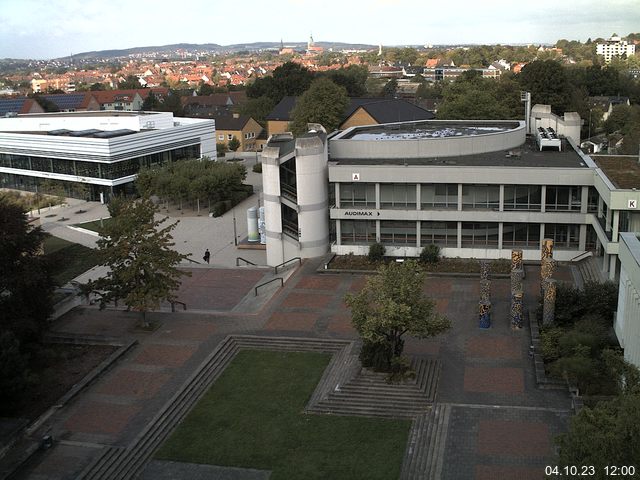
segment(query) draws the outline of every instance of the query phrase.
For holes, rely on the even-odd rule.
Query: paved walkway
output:
[[[138,340],[139,345],[72,403],[60,411],[46,426],[57,440],[56,447],[34,459],[18,478],[43,479],[72,479],[93,459],[103,445],[128,446],[226,335],[233,333],[252,333],[265,335],[354,339],[357,335],[350,325],[349,311],[343,301],[344,293],[359,291],[367,277],[358,275],[315,274],[318,261],[307,261],[269,301],[256,304],[253,311],[238,313],[237,308],[251,293],[251,285],[262,280],[265,271],[245,269],[227,270],[205,269],[206,286],[185,286],[190,310],[178,313],[158,312],[149,315],[161,325],[155,332],[147,333],[136,330],[137,315],[121,311],[80,308],[63,317],[53,326],[56,331],[77,334],[101,335]],[[437,308],[453,321],[452,331],[438,338],[426,340],[407,339],[406,352],[414,355],[440,359],[443,366],[436,402],[450,406],[441,479],[542,479],[543,466],[552,460],[553,436],[566,428],[570,406],[569,397],[564,393],[536,389],[532,360],[528,355],[529,339],[528,328],[513,332],[508,325],[509,279],[499,279],[492,282],[493,326],[488,330],[479,330],[476,311],[480,283],[477,279],[430,277],[425,284],[425,291],[436,300]],[[538,268],[527,267],[526,291],[530,305],[538,288]],[[564,278],[568,275],[561,269],[559,275]]]

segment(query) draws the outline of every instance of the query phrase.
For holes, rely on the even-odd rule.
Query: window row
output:
[[[136,174],[141,167],[149,167],[183,159],[200,157],[200,146],[196,145],[138,157],[122,161],[109,163],[91,162],[44,157],[25,156],[8,154],[0,154],[0,166],[10,168],[62,174],[93,178],[114,179]]]
[[[504,195],[503,210],[542,211],[542,185],[504,185]],[[461,202],[462,210],[500,210],[500,185],[473,185],[463,184]],[[458,209],[458,184],[420,184],[420,208],[425,210],[432,209]],[[389,184],[381,183],[379,187],[380,192],[379,205],[380,209],[417,209],[417,184]],[[580,211],[582,199],[582,186],[546,186],[545,211]],[[358,207],[363,208],[376,208],[376,185],[372,183],[339,183],[340,208]],[[590,186],[587,202],[589,212],[596,212],[598,207],[598,195],[596,189]]]
[[[481,247],[497,248],[499,244],[499,224],[494,222],[461,222],[460,243],[465,248]],[[502,248],[515,247],[537,248],[540,244],[541,224],[523,223],[503,223],[502,230]],[[420,221],[420,245],[435,244],[445,247],[458,247],[458,221],[442,222]],[[384,221],[380,222],[380,242],[388,245],[417,246],[417,232],[416,221]],[[357,245],[370,244],[376,242],[376,222],[363,220],[340,220],[340,239],[342,245]],[[579,241],[579,225],[545,224],[544,237],[553,239],[557,248],[577,248]]]

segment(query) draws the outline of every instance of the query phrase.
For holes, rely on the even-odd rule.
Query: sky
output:
[[[459,0],[455,1],[439,0],[243,0],[236,2],[217,0],[189,0],[185,3],[162,0],[145,1],[135,0],[0,0],[0,58],[22,58],[51,59],[89,51],[184,43],[214,43],[225,45],[264,41],[305,42],[313,35],[314,40],[392,46],[436,44],[479,44],[554,43],[561,38],[584,41],[588,38],[608,37],[615,32],[622,35],[640,31],[640,0]]]

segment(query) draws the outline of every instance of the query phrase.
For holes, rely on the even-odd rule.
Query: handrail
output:
[[[284,283],[283,278],[279,277],[275,277],[277,278],[272,279],[257,286],[254,289],[255,296],[259,295],[258,294],[258,288],[259,288],[266,285],[278,280],[280,280],[281,285],[279,286],[282,287],[283,287]]]
[[[175,300],[170,302],[171,306],[171,311],[174,312],[175,312],[175,304],[179,304],[183,306],[183,310],[186,311],[187,309],[186,303],[179,301]]]
[[[239,266],[239,261],[241,260],[245,262],[248,264],[256,266],[258,265],[254,263],[241,257],[236,257],[236,266]]]
[[[199,262],[188,257],[185,257],[185,259],[193,263],[197,264],[201,264],[201,262]]]
[[[278,268],[282,267],[289,263],[293,261],[298,260],[301,266],[301,258],[299,257],[294,257],[274,267],[274,273],[277,274],[278,272]]]
[[[593,252],[588,250],[588,251],[583,252],[580,254],[570,259],[569,261],[572,262],[576,261],[578,259],[583,256],[592,256],[593,254]]]

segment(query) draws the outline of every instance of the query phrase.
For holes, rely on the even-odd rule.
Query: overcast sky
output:
[[[109,0],[0,0],[0,58],[54,58],[88,51],[183,43],[215,43],[224,45],[262,41],[306,42],[312,32],[315,41],[336,41],[390,46],[457,43],[496,44],[531,43],[552,43],[561,38],[584,41],[588,38],[607,37],[614,33],[625,35],[640,30],[640,0],[460,0],[456,1],[438,0],[242,0],[238,1],[206,0],[171,1]]]

